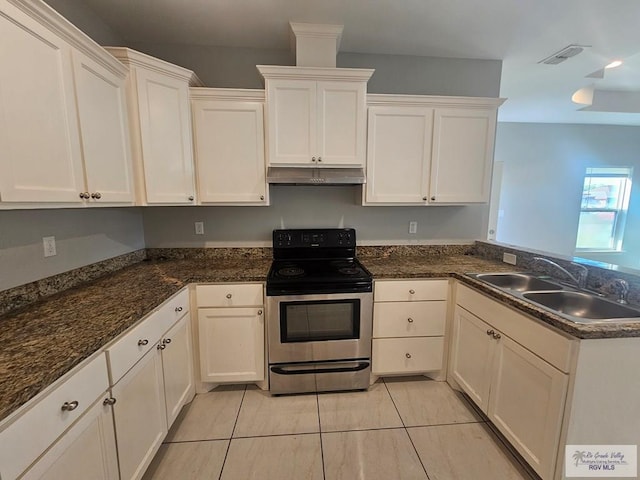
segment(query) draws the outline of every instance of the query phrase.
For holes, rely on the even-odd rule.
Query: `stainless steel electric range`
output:
[[[290,229],[273,231],[273,262],[267,278],[267,321],[270,392],[275,394],[362,389],[368,389],[371,366],[371,342],[373,305],[372,276],[356,257],[356,233],[354,229]]]

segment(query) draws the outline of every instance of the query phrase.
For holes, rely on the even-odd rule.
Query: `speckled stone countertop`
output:
[[[0,316],[0,419],[5,418],[67,372],[110,342],[173,294],[189,283],[265,281],[272,260],[259,253],[238,258],[212,257],[207,256],[184,258],[172,256],[165,260],[143,261],[87,283],[62,292],[28,306]],[[499,290],[469,277],[465,273],[493,272],[518,270],[513,266],[467,254],[462,250],[415,256],[409,255],[363,255],[360,259],[376,279],[405,278],[440,278],[453,277],[578,338],[598,338],[640,336],[640,324],[628,326],[612,325],[576,325],[558,316],[550,314]],[[146,253],[153,258],[166,258],[160,255]]]

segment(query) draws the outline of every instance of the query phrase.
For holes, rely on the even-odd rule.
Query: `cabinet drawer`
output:
[[[427,301],[425,302],[400,302],[374,303],[373,337],[403,337],[426,336],[444,336],[447,305],[447,301]]]
[[[215,285],[197,285],[196,289],[197,303],[198,307],[225,307],[248,306],[261,306],[264,304],[263,295],[263,284],[217,284]]]
[[[167,328],[171,326],[184,315],[189,312],[189,290],[186,288],[177,293],[166,301],[158,310],[162,311],[167,317],[167,321],[169,324]]]
[[[0,477],[4,480],[14,479],[23,471],[92,405],[100,395],[104,393],[109,386],[105,356],[101,354],[79,370],[41,400],[0,434]],[[63,405],[69,405],[72,410],[62,409]]]
[[[374,339],[372,343],[372,373],[377,375],[392,374],[404,374],[434,371],[442,369],[444,337],[418,337],[416,338],[396,338]]]
[[[150,314],[139,324],[126,333],[124,336],[106,350],[109,368],[110,379],[111,385],[116,384],[121,377],[140,359],[151,349],[155,348],[155,344],[159,341],[162,335],[171,325],[172,315],[168,315],[164,308]]]
[[[447,300],[448,284],[448,280],[402,280],[398,281],[375,281],[374,301],[378,302],[401,301],[416,301],[443,300]]]

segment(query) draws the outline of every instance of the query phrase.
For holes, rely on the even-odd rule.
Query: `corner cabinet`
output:
[[[244,205],[269,205],[267,183],[264,147],[264,90],[247,90],[200,88],[191,88],[190,92],[193,120],[193,128],[198,199],[199,204]]]
[[[417,96],[403,95],[367,95],[368,108],[367,186],[363,191],[363,205],[383,204],[417,205],[486,203],[489,199],[497,109],[504,100],[488,98]]]
[[[469,288],[458,284],[456,290],[456,300],[449,366],[449,375],[484,413],[543,480],[554,479],[573,352],[576,347],[576,342]]]
[[[109,52],[129,68],[129,76],[127,86],[127,95],[133,152],[134,168],[139,204],[195,205],[195,193],[190,106],[189,101],[189,86],[201,86],[200,82],[193,72],[130,49],[117,47],[105,47]]]
[[[133,204],[134,200],[124,88],[126,68],[44,3],[0,0],[0,38],[11,47],[0,50],[0,131],[0,200],[3,208],[35,208],[50,206],[81,206]]]
[[[346,167],[363,167],[365,162],[366,136],[366,85],[374,70],[352,69],[257,66],[265,80],[266,90],[268,161],[269,166]]]

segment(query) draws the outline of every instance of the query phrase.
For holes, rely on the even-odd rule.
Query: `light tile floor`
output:
[[[206,394],[197,395],[193,402],[183,410],[142,480],[397,480],[529,480],[533,479],[464,397],[446,384],[421,377],[381,380],[365,392],[326,393],[273,397],[253,386],[221,387]]]

